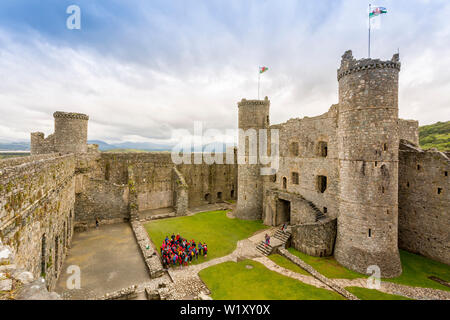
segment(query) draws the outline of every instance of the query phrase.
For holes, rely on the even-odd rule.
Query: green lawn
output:
[[[430,276],[436,276],[450,283],[450,266],[410,252],[400,250],[400,255],[403,271],[401,276],[391,279],[383,279],[383,281],[389,281],[395,283],[411,286],[431,288],[450,291],[450,288],[440,284],[428,278]]]
[[[369,276],[361,274],[352,271],[342,266],[332,257],[315,257],[307,255],[298,251],[293,248],[288,248],[288,251],[292,254],[300,258],[313,267],[319,272],[325,276],[329,278],[344,279],[352,279],[368,277]]]
[[[436,276],[448,282],[450,281],[450,266],[419,255],[414,254],[403,250],[399,250],[403,270],[402,275],[396,278],[381,280],[411,286],[433,288],[443,290],[450,291],[450,288],[442,285],[428,278],[430,276]],[[315,268],[320,273],[329,278],[339,278],[346,279],[365,278],[369,276],[360,274],[350,270],[338,264],[336,260],[332,257],[313,257],[302,253],[290,247],[288,251],[297,256]]]
[[[273,254],[268,256],[269,260],[270,259],[278,265],[284,268],[300,274],[306,275],[310,276],[310,274],[303,269],[286,258],[278,254]]]
[[[245,260],[237,263],[233,262],[227,262],[204,269],[198,273],[200,277],[210,290],[213,299],[220,300],[320,300],[343,300],[344,298],[335,292],[308,285],[302,282],[279,274],[268,269],[258,262],[250,260]],[[251,265],[251,269],[246,267]]]
[[[370,289],[358,287],[346,287],[345,289],[348,291],[352,293],[360,299],[363,300],[413,300],[406,297],[384,293],[374,289]]]
[[[159,248],[166,236],[170,237],[172,233],[179,234],[188,240],[193,239],[197,242],[207,243],[208,247],[208,255],[206,259],[202,258],[192,263],[199,263],[232,253],[235,249],[238,241],[249,237],[257,231],[263,229],[268,228],[259,221],[252,221],[236,219],[231,219],[226,216],[226,211],[210,211],[196,214],[192,216],[188,216],[152,221],[144,225],[159,253]]]

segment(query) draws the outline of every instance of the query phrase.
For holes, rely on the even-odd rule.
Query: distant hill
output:
[[[110,144],[100,140],[89,140],[88,143],[91,144],[99,144],[99,150],[103,151],[107,151],[115,149],[129,150],[152,151],[168,151],[172,149],[172,146],[168,145],[163,145],[151,143],[124,142],[120,143]],[[120,152],[125,152],[124,150]],[[133,151],[128,151],[131,152]]]
[[[0,142],[0,150],[7,151],[29,151],[30,149],[30,143],[28,142]]]
[[[99,150],[104,151],[115,149],[130,149],[148,151],[168,151],[172,149],[172,146],[168,145],[162,145],[151,143],[145,143],[125,142],[114,144],[109,144],[106,142],[99,140],[88,140],[88,144],[95,144],[99,145]],[[30,142],[0,142],[0,151],[30,151]]]
[[[134,149],[110,149],[108,150],[103,152],[108,153],[147,153],[151,151],[149,151]]]
[[[419,127],[419,141],[421,148],[426,149],[435,148],[441,151],[450,151],[450,121],[445,122],[438,122],[434,124]]]

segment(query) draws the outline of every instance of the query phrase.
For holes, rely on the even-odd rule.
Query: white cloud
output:
[[[353,49],[355,57],[363,58],[367,52],[366,4],[355,0],[328,4],[307,1],[300,10],[296,1],[282,1],[250,2],[244,5],[240,2],[205,4],[179,11],[173,16],[154,10],[142,10],[142,17],[135,23],[128,21],[121,23],[124,27],[114,44],[98,39],[99,45],[61,43],[36,31],[23,34],[0,28],[0,73],[6,77],[0,84],[0,139],[29,139],[29,131],[44,131],[47,135],[53,131],[52,113],[57,110],[87,113],[90,117],[89,138],[110,141],[162,142],[170,139],[172,130],[184,128],[192,132],[194,121],[202,121],[204,128],[231,129],[237,126],[237,102],[243,98],[255,98],[257,94],[258,65],[269,66],[269,71],[261,76],[261,97],[268,95],[271,100],[271,122],[278,123],[293,117],[314,116],[327,111],[331,104],[338,102],[336,71],[344,50]],[[446,2],[434,2],[435,6],[426,10],[423,2],[416,2],[416,10],[408,1],[385,1],[389,12],[374,36],[373,55],[388,60],[400,47],[402,64],[400,79],[400,117],[420,120],[421,125],[447,119],[450,113],[450,45],[447,41],[450,35],[450,23],[446,20],[450,13],[450,5]]]

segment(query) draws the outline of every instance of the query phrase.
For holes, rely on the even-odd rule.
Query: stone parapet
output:
[[[152,244],[147,232],[144,227],[140,221],[131,221],[131,225],[137,241],[140,248],[149,272],[151,278],[155,278],[159,277],[163,275],[164,271],[161,261]]]

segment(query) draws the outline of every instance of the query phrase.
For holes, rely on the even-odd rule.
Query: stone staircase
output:
[[[264,256],[267,256],[271,254],[274,248],[270,245],[270,244],[266,246],[265,242],[263,241],[261,241],[256,247],[257,250],[261,252]]]
[[[285,244],[286,244],[291,236],[291,232],[289,230],[283,231],[280,229],[278,229],[273,236],[275,238],[281,241]]]
[[[281,229],[277,229],[271,238],[271,244],[266,246],[264,241],[259,242],[256,247],[256,249],[262,253],[263,255],[267,256],[274,252],[274,248],[275,249],[279,247],[284,247],[289,240],[291,236],[291,232],[288,230],[290,229],[283,231]]]
[[[310,201],[305,199],[305,200],[308,204],[314,211],[316,214],[316,222],[318,221],[326,218],[326,215],[321,211]]]

